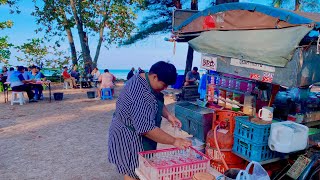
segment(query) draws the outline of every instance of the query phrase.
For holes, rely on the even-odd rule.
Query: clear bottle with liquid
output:
[[[215,75],[215,85],[216,85],[220,86],[221,80],[221,76],[217,75],[216,77]]]
[[[248,81],[247,86],[247,91],[246,89],[247,93],[251,93],[252,91],[252,86],[253,88],[252,83],[251,81]]]
[[[243,113],[249,116],[253,116],[254,114],[253,115],[254,109],[253,107],[254,103],[254,96],[250,95],[245,95],[244,100],[244,102]]]
[[[236,90],[240,90],[241,81],[237,79],[235,81],[235,88]]]
[[[228,83],[228,88],[230,89],[234,89],[235,87],[235,79],[231,78],[229,78]]]
[[[221,79],[221,85],[219,86],[223,87],[227,87],[227,82],[226,77],[222,76]]]

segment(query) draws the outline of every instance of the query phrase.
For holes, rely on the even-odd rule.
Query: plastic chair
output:
[[[112,91],[111,88],[103,88],[101,91],[101,99],[104,100],[108,99],[112,100],[113,99],[112,95]]]
[[[2,82],[0,82],[0,92],[3,92],[4,91],[4,87]]]
[[[25,101],[24,96],[22,91],[12,91],[11,100],[11,105],[13,105],[15,103],[19,103],[21,105],[25,104]]]
[[[68,89],[70,87],[68,82],[64,81],[63,89],[64,87],[64,89]]]

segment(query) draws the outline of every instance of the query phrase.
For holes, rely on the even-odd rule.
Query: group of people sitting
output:
[[[112,74],[110,73],[108,69],[105,69],[103,74],[102,75],[98,69],[99,68],[94,68],[92,72],[90,74],[86,76],[88,80],[93,82],[95,83],[95,87],[97,87],[97,98],[100,98],[101,96],[101,90],[104,88],[108,88],[112,89],[112,93],[114,92],[113,90],[114,86],[114,82],[116,79],[116,77]],[[69,83],[73,88],[77,88],[76,82],[77,80],[75,76],[72,74],[76,74],[76,68],[73,68],[73,72],[72,70],[69,74],[67,67],[64,67],[64,70],[62,74],[64,81]],[[101,85],[97,86],[98,82]]]
[[[134,67],[133,66],[127,75],[127,80],[129,80],[134,74],[138,73],[141,74],[139,73],[144,73],[144,70],[143,70],[139,67],[137,72],[136,72]]]
[[[2,70],[2,74],[0,74],[0,79],[3,84],[7,82],[11,87],[13,91],[26,91],[29,99],[29,102],[37,102],[37,100],[42,100],[43,98],[43,88],[42,83],[38,83],[36,82],[45,81],[46,77],[40,72],[40,68],[36,66],[22,67],[24,66],[18,66],[17,65],[16,70],[12,67],[8,71],[7,67],[3,67]]]

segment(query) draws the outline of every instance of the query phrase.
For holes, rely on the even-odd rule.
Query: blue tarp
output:
[[[173,27],[174,31],[178,31],[179,30],[190,23],[194,20],[202,16],[206,16],[211,14],[215,14],[219,12],[223,12],[233,10],[243,10],[256,11],[273,17],[278,18],[283,21],[285,21],[291,24],[309,24],[314,22],[319,29],[320,27],[320,22],[315,22],[313,20],[284,9],[276,8],[259,4],[249,3],[225,3],[227,4],[222,4],[214,6],[199,12],[186,20],[180,25],[176,27]]]

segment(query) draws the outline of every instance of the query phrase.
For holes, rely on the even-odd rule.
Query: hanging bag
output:
[[[249,163],[244,171],[243,170],[238,173],[236,180],[270,180],[270,178],[268,174],[262,166],[257,162],[253,161]],[[252,165],[253,167],[253,169],[252,174],[249,174],[249,172]]]

